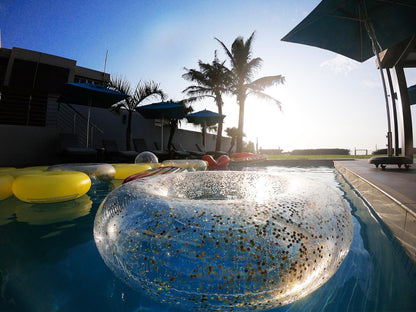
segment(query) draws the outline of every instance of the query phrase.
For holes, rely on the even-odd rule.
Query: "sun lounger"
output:
[[[97,151],[93,148],[81,147],[79,140],[77,135],[72,133],[60,133],[60,155],[62,159],[62,162],[95,162],[97,161]]]
[[[203,153],[214,156],[216,158],[222,155],[228,155],[228,153],[223,151],[204,151],[206,150],[197,143],[196,144],[197,149],[201,152],[205,152]]]
[[[191,156],[189,153],[180,151],[177,151],[173,145],[172,143],[172,147],[173,149],[169,151],[165,151],[169,154],[169,158],[181,159],[190,157]],[[157,150],[159,150],[159,147],[157,142],[154,142],[154,145]]]
[[[105,149],[105,156],[107,161],[116,162],[125,162],[130,163],[134,162],[135,158],[138,154],[138,152],[134,151],[127,151],[119,150],[117,144],[115,140],[108,140],[108,139],[102,141],[104,149]]]
[[[157,156],[159,160],[163,160],[168,158],[169,154],[167,151],[157,150],[159,149],[154,150],[150,150],[148,147],[146,142],[145,139],[141,138],[137,138],[132,140],[136,151],[139,153],[146,151],[150,151],[151,152]]]
[[[185,152],[189,154],[194,157],[199,158],[200,158],[205,155],[205,153],[200,151],[190,150],[185,150],[182,145],[181,143],[174,143],[172,144],[175,150],[178,151]]]
[[[191,153],[188,152],[183,149],[179,149],[178,146],[180,146],[176,143],[172,143],[172,146],[174,150],[174,154],[175,158],[187,158],[191,157]]]

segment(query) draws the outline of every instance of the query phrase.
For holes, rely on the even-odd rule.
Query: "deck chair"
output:
[[[114,162],[125,162],[130,163],[134,162],[135,159],[138,154],[138,152],[134,151],[127,151],[119,150],[119,149],[115,140],[109,140],[107,139],[102,141],[105,152],[105,157],[107,161]]]
[[[149,151],[156,155],[159,158],[157,159],[163,160],[168,158],[169,154],[167,151],[157,150],[150,150],[147,145],[145,139],[141,138],[137,138],[133,139],[133,144],[135,148],[135,150],[139,153],[146,151]]]
[[[181,143],[174,143],[172,144],[175,150],[178,151],[187,153],[194,158],[200,158],[205,155],[205,153],[200,151],[192,150],[185,150],[182,145]]]
[[[228,153],[223,151],[204,151],[206,150],[202,147],[197,143],[196,142],[196,146],[198,150],[198,151],[203,152],[206,154],[214,156],[216,158],[223,155],[228,155]]]
[[[72,133],[60,133],[60,157],[62,158],[62,162],[66,163],[71,162],[69,163],[84,162],[97,162],[97,151],[93,148],[81,147],[81,145],[77,135]]]
[[[168,153],[167,159],[177,158],[181,158],[176,155],[174,150],[164,150],[162,151]],[[156,149],[156,150],[161,151],[161,149],[159,147],[158,143],[155,141],[153,142]]]
[[[174,157],[177,158],[187,158],[191,157],[191,153],[183,149],[184,148],[180,149],[178,147],[180,146],[176,143],[173,143],[172,141],[172,145],[174,152]]]

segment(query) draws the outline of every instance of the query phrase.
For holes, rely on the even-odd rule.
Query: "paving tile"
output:
[[[388,227],[414,262],[416,263],[416,169],[410,169],[386,168],[386,170],[377,169],[365,160],[355,160],[357,161],[339,162],[334,162],[335,167],[365,199]]]

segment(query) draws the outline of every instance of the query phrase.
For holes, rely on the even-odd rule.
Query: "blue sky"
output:
[[[281,74],[287,78],[285,84],[269,88],[266,92],[282,102],[283,112],[270,103],[251,97],[246,102],[245,132],[248,139],[254,141],[258,138],[259,147],[270,148],[281,148],[287,151],[302,148],[355,148],[372,150],[385,147],[387,126],[384,100],[380,77],[373,58],[363,63],[359,63],[322,49],[284,42],[279,40],[299,23],[320,2],[316,0],[302,0],[246,1],[242,0],[180,1],[43,1],[1,0],[0,5],[0,23],[2,47],[8,48],[17,47],[39,51],[77,60],[77,65],[103,71],[107,49],[108,55],[106,71],[112,75],[123,76],[134,85],[140,80],[155,80],[173,100],[180,100],[186,96],[181,92],[190,84],[181,77],[185,68],[197,68],[197,61],[211,62],[217,49],[220,59],[227,59],[222,48],[214,38],[218,38],[229,47],[237,36],[247,38],[256,30],[253,46],[253,56],[263,58],[263,65],[253,78],[270,75]],[[225,97],[225,127],[237,126],[238,108],[235,98]],[[206,109],[216,110],[215,104],[209,99],[193,105],[195,110]],[[416,83],[415,69],[406,71],[409,86]],[[416,115],[412,107],[412,118]]]

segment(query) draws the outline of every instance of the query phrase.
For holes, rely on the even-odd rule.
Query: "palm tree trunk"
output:
[[[222,118],[218,124],[217,135],[215,152],[221,151],[222,135],[223,125],[223,121]],[[218,109],[218,112],[221,116],[222,114],[222,108],[223,102],[220,94],[217,94],[216,97],[216,101]]]
[[[131,150],[131,130],[132,116],[132,112],[130,109],[128,112],[128,121],[126,131],[126,150]]]
[[[174,152],[173,149],[172,145],[173,141],[173,138],[177,128],[178,128],[178,121],[177,119],[173,119],[169,121],[170,127],[170,131],[169,136],[168,143],[167,147],[171,157],[172,157]]]
[[[235,143],[235,136],[232,136],[229,150],[228,149],[228,154],[231,155],[233,147],[234,147]]]
[[[240,153],[243,151],[243,138],[244,118],[244,112],[245,98],[246,98],[245,94],[241,94],[238,96],[239,112],[238,130],[237,141],[237,152]]]
[[[202,146],[203,144],[205,151],[206,149],[206,128],[207,128],[205,124],[201,125],[202,130],[201,134],[202,132]]]

